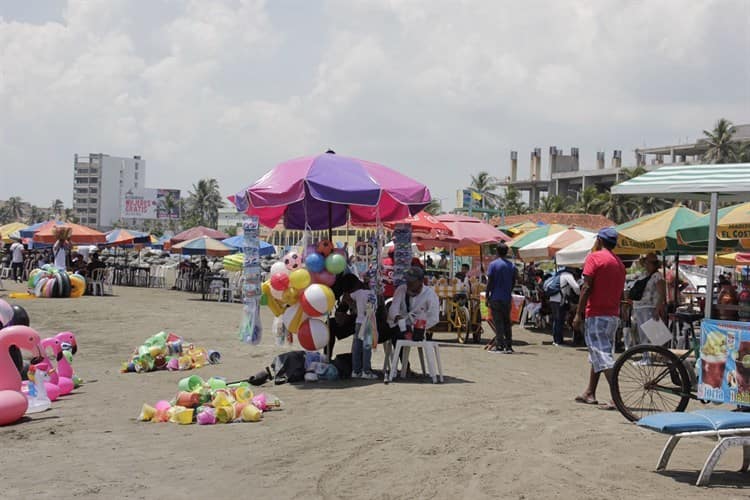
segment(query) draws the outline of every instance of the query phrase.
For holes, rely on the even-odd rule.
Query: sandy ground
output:
[[[221,352],[223,363],[191,372],[206,378],[215,375],[241,379],[262,369],[281,351],[267,332],[261,347],[244,346],[237,339],[240,305],[200,301],[195,295],[171,291],[116,287],[116,297],[86,297],[79,299],[42,299],[21,301],[42,337],[65,330],[75,331],[81,344],[73,367],[88,383],[60,401],[49,411],[12,426],[0,428],[0,498],[249,498],[260,494],[280,498],[508,498],[527,499],[568,498],[650,499],[655,498],[747,498],[748,476],[737,473],[742,454],[736,449],[726,454],[707,489],[692,485],[713,443],[707,440],[686,440],[677,447],[667,473],[653,472],[664,438],[631,425],[619,414],[572,402],[584,385],[588,367],[583,350],[550,347],[548,335],[516,329],[518,355],[490,355],[476,346],[449,345],[441,349],[447,382],[440,386],[418,381],[388,384],[367,381],[271,386],[264,388],[284,400],[285,410],[268,414],[261,423],[208,426],[140,423],[135,419],[142,404],[173,396],[180,373],[120,374],[120,364],[134,346],[163,328]],[[381,348],[374,357],[374,366],[383,366]],[[337,353],[349,349],[349,341],[337,343]],[[271,316],[264,310],[264,325],[269,331]],[[3,295],[21,288],[7,283]],[[439,334],[439,339],[453,343],[451,334]]]

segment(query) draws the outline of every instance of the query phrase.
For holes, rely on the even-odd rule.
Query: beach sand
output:
[[[292,349],[276,347],[270,335],[271,314],[263,308],[265,335],[261,346],[241,345],[237,336],[241,305],[200,301],[200,296],[167,290],[115,287],[116,296],[14,301],[26,307],[35,328],[45,337],[67,329],[76,333],[80,344],[73,367],[88,383],[54,404],[51,410],[18,424],[0,428],[0,498],[249,498],[261,495],[273,498],[504,498],[525,499],[572,498],[584,499],[747,498],[748,475],[738,474],[742,451],[731,449],[717,467],[709,489],[694,487],[697,475],[713,443],[707,440],[683,440],[674,453],[667,472],[653,472],[665,437],[629,424],[619,413],[572,402],[585,386],[588,368],[585,350],[549,346],[550,335],[515,329],[517,355],[491,355],[475,345],[456,345],[453,334],[440,334],[436,337],[452,344],[441,348],[446,383],[435,386],[425,380],[390,383],[362,380],[262,387],[283,400],[284,410],[266,414],[262,422],[211,426],[142,423],[135,420],[143,403],[171,398],[185,372],[120,373],[120,365],[134,347],[159,330],[171,331],[222,354],[222,363],[186,373],[240,380],[265,368],[276,354]],[[336,352],[346,352],[351,344],[346,340],[336,344]],[[373,366],[382,367],[382,347],[374,355]],[[0,297],[22,287],[7,283]],[[597,397],[608,400],[606,383]]]

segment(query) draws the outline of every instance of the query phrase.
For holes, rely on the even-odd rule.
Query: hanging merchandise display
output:
[[[260,275],[261,275],[259,250],[260,246],[258,237],[259,221],[258,216],[250,216],[243,219],[244,243],[243,251],[244,257],[242,280],[243,315],[242,317],[239,336],[241,341],[249,344],[256,345],[260,343],[262,335],[262,328],[260,314]]]
[[[412,250],[411,246],[412,232],[411,224],[407,223],[395,224],[393,235],[394,247],[394,260],[393,283],[395,288],[405,283],[404,275],[407,269],[411,266],[412,258]]]

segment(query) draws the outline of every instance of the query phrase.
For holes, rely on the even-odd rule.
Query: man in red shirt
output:
[[[598,404],[595,393],[602,371],[611,386],[611,370],[614,364],[613,353],[616,334],[620,319],[620,303],[624,288],[626,272],[623,263],[613,252],[617,242],[617,233],[614,228],[604,228],[598,232],[594,251],[586,258],[583,271],[584,281],[576,314],[573,324],[574,329],[579,329],[583,320],[585,311],[585,328],[584,335],[588,349],[591,366],[588,386],[583,393],[574,399],[578,402],[588,404]],[[611,402],[600,407],[604,409],[615,409]]]

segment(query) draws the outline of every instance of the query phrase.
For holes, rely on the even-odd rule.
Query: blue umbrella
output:
[[[221,241],[225,244],[239,250],[242,250],[244,246],[244,235],[238,235],[233,237],[227,238]],[[259,254],[261,256],[269,256],[275,254],[276,251],[274,246],[262,240],[260,241]]]

